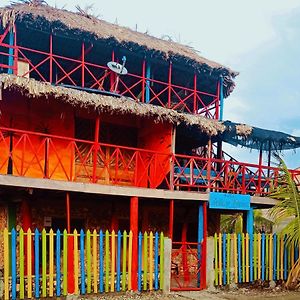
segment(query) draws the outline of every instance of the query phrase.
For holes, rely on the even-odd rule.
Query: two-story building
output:
[[[1,22],[0,41],[0,197],[0,228],[9,227],[67,229],[69,233],[74,229],[132,230],[134,238],[133,251],[137,251],[137,236],[139,231],[154,230],[162,231],[173,240],[175,248],[195,243],[205,244],[206,235],[219,231],[220,210],[244,210],[248,217],[247,228],[251,231],[253,208],[273,205],[274,201],[266,197],[279,171],[271,166],[264,166],[261,157],[257,165],[236,161],[222,151],[222,141],[243,141],[251,139],[252,126],[222,122],[224,101],[234,89],[234,78],[239,74],[229,68],[199,56],[192,48],[105,22],[82,12],[76,13],[43,5],[20,4],[0,9]],[[202,255],[203,264],[206,258]]]

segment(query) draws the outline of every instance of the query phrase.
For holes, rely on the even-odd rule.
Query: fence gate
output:
[[[172,245],[171,273],[171,290],[175,291],[178,290],[199,290],[203,289],[205,285],[203,282],[203,274],[202,265],[202,243],[190,242],[173,242]]]

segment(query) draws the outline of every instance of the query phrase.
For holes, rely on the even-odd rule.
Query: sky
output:
[[[76,4],[83,8],[89,5],[93,5],[93,12],[102,19],[138,30],[158,37],[169,36],[175,41],[191,46],[200,52],[200,55],[223,64],[241,73],[236,80],[236,87],[233,93],[225,101],[224,119],[245,123],[259,127],[281,131],[300,136],[300,89],[298,83],[300,79],[300,0],[253,0],[249,1],[233,0],[191,0],[187,1],[171,0],[153,0],[149,1],[137,0],[104,0],[92,1],[60,0],[53,1],[47,0],[48,5],[55,5],[59,8],[75,10]],[[226,146],[225,149],[233,156],[242,161],[258,163],[258,151]],[[282,154],[290,168],[300,167],[300,149],[296,151],[287,151]],[[0,5],[7,5],[10,1],[2,0]]]

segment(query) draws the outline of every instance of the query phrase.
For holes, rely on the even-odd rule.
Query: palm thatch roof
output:
[[[226,98],[234,88],[234,79],[238,73],[220,64],[202,57],[191,47],[174,42],[161,39],[123,27],[113,24],[81,12],[71,12],[63,9],[59,9],[43,4],[30,5],[31,4],[16,4],[6,7],[0,9],[0,20],[3,27],[10,23],[22,24],[28,28],[32,28],[48,32],[58,33],[88,41],[102,40],[112,46],[116,45],[125,48],[130,51],[138,53],[142,53],[151,57],[162,59],[170,59],[175,62],[189,66],[200,73],[208,74],[217,78],[221,75],[223,76],[224,92]]]
[[[0,97],[6,91],[15,91],[29,98],[39,100],[44,99],[61,101],[77,108],[81,108],[92,109],[99,113],[104,112],[112,114],[127,115],[135,115],[144,118],[151,118],[158,122],[166,122],[174,124],[183,124],[187,126],[192,126],[197,128],[202,132],[209,136],[215,136],[221,133],[225,130],[225,126],[221,122],[200,116],[177,112],[177,111],[154,105],[141,103],[127,97],[116,98],[112,96],[91,93],[70,88],[56,86],[29,78],[25,78],[7,74],[0,74]]]

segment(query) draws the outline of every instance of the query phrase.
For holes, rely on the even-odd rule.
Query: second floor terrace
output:
[[[0,31],[0,71],[57,85],[70,87],[96,93],[130,97],[134,101],[156,105],[191,114],[198,114],[211,118],[218,119],[222,118],[223,101],[234,88],[233,78],[238,74],[228,68],[199,56],[197,52],[189,47],[170,41],[159,39],[85,15],[70,12],[53,8],[47,5],[34,6],[24,5],[15,5],[0,10],[0,16],[2,20],[2,27]],[[112,71],[106,64],[111,61],[121,63],[128,69],[128,74],[120,76]]]
[[[282,174],[279,168],[260,164],[253,164],[223,159],[218,159],[211,155],[204,157],[197,155],[187,155],[162,152],[139,148],[116,145],[55,135],[1,127],[0,132],[0,174],[24,177],[83,183],[89,183],[107,185],[115,185],[159,189],[198,192],[216,191],[220,192],[246,194],[265,196],[269,194],[272,188],[276,188]],[[293,179],[300,184],[300,170],[290,170]]]

